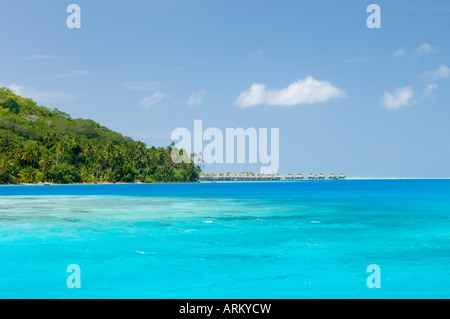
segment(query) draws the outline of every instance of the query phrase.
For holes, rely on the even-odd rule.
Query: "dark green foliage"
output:
[[[13,98],[9,97],[2,103],[4,108],[7,108],[12,112],[16,114],[20,113],[19,112],[20,107],[16,100]]]
[[[9,174],[3,171],[0,171],[0,184],[15,184],[16,182],[16,180]]]
[[[0,88],[0,184],[49,182],[56,183],[124,182],[192,182],[197,181],[201,170],[200,166],[192,162],[188,163],[173,163],[171,156],[173,144],[165,148],[147,148],[144,143],[136,141],[108,129],[91,120],[73,119],[67,114],[56,109],[52,110],[37,105],[34,101],[18,96],[10,90],[5,88]]]
[[[62,163],[61,165],[55,165],[48,169],[44,175],[45,180],[55,183],[62,183],[67,184],[74,183],[78,183],[82,182],[81,177],[77,171],[74,166],[71,166],[66,163]]]

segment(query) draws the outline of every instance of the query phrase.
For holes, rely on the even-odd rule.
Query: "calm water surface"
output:
[[[345,180],[347,181],[166,184],[25,186],[0,186],[0,298],[450,298],[450,180]],[[67,268],[72,263],[81,267],[81,289],[69,289],[66,284]],[[381,289],[367,288],[367,267],[375,263],[381,268]]]

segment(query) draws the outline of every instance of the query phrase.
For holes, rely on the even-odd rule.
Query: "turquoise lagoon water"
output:
[[[0,186],[0,298],[450,298],[450,180],[347,180],[315,182],[258,182],[167,184],[26,186]],[[81,289],[69,289],[66,284],[69,264],[78,264],[81,270]],[[369,289],[366,284],[369,264],[378,264],[381,270],[381,288]]]

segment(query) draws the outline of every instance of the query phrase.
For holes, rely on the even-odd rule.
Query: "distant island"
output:
[[[57,109],[50,109],[36,104],[32,99],[20,97],[8,88],[0,88],[0,184],[35,183],[97,183],[136,182],[150,183],[159,182],[198,182],[202,167],[192,161],[187,163],[173,163],[171,156],[174,143],[167,147],[147,148],[145,144],[110,130],[91,120],[83,119],[73,119],[67,114]]]

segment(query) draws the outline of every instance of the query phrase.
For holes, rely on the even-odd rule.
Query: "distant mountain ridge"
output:
[[[198,180],[201,169],[199,165],[192,163],[173,163],[171,156],[173,144],[165,148],[147,148],[145,144],[123,136],[89,119],[72,119],[70,115],[57,109],[52,110],[36,104],[32,99],[20,97],[8,88],[0,88],[0,184],[31,183],[79,183],[112,182],[194,182]]]

